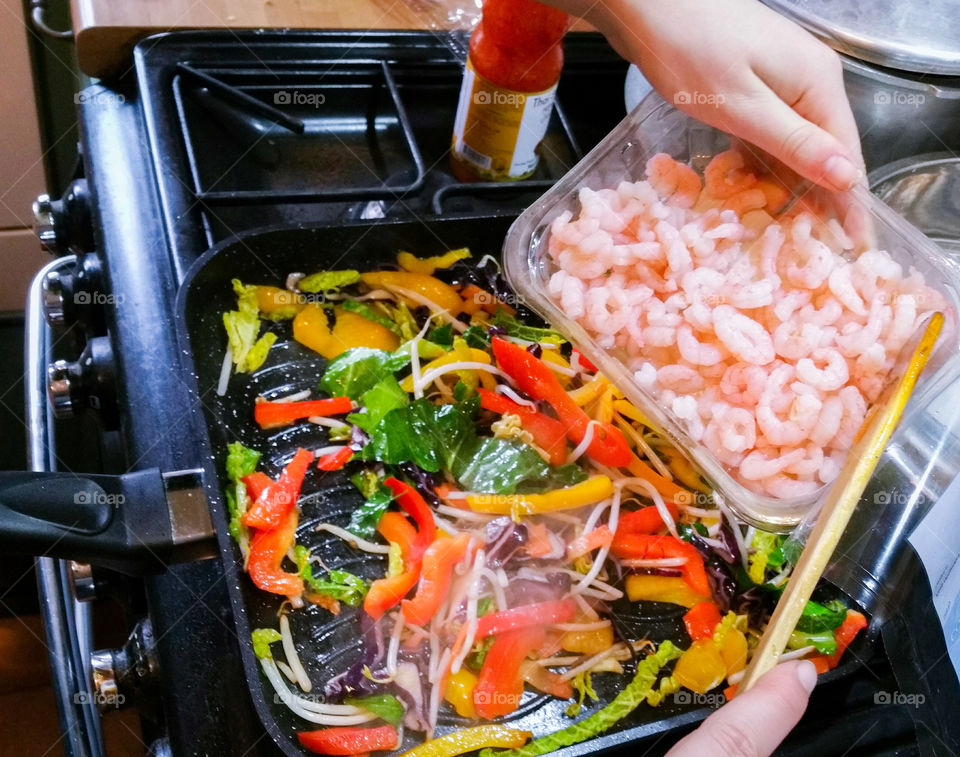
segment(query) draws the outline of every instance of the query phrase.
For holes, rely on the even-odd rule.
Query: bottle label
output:
[[[453,150],[456,157],[465,162],[481,177],[492,180],[525,178],[535,170],[538,160],[536,149],[546,132],[555,99],[556,85],[537,93],[522,93],[496,86],[476,72],[468,58],[459,100],[453,135]]]

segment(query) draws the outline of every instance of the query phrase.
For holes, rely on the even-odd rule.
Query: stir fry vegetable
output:
[[[470,252],[457,250],[423,260],[401,252],[397,270],[323,272],[287,281],[293,289],[235,283],[242,312],[259,312],[270,324],[291,320],[293,340],[328,359],[314,390],[287,397],[258,398],[250,410],[265,438],[281,429],[303,444],[276,477],[258,469],[260,454],[237,443],[230,445],[226,465],[230,530],[246,556],[246,571],[257,588],[287,597],[293,610],[281,617],[280,629],[258,629],[253,643],[265,675],[285,703],[308,724],[298,736],[305,749],[324,754],[354,754],[399,748],[398,727],[428,736],[410,755],[443,757],[486,748],[485,755],[538,755],[593,737],[619,722],[643,702],[654,707],[682,687],[701,694],[725,686],[731,694],[791,568],[781,537],[746,528],[701,494],[709,491],[698,471],[656,431],[624,396],[559,334],[504,306],[494,277],[478,277],[461,262]],[[359,616],[360,652],[347,669],[319,670],[300,662],[290,620],[304,603]],[[828,671],[867,622],[837,601],[810,602],[790,644]],[[527,733],[486,723],[433,738],[442,705],[471,720],[486,721],[515,712],[532,689],[569,702],[571,726],[528,743]],[[297,530],[306,492],[326,485],[356,488],[356,505],[341,518],[310,510],[316,531]],[[647,609],[680,606],[685,630],[674,639],[650,638],[650,625],[623,621],[635,602]],[[597,676],[624,676],[622,692],[606,705],[598,701]],[[303,691],[322,684],[322,705],[292,691],[284,676]],[[340,568],[344,549],[357,555],[356,570]],[[280,640],[286,660],[274,659],[270,646]]]

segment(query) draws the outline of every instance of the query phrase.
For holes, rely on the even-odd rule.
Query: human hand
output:
[[[639,66],[648,80],[666,100],[696,118],[758,146],[807,179],[833,190],[848,190],[864,176],[858,131],[844,90],[840,60],[836,53],[791,21],[753,0],[575,0],[544,0],[575,15],[582,15],[602,32],[621,55]]]
[[[805,711],[810,693],[816,684],[818,674],[815,667],[809,660],[782,663],[760,678],[754,687],[740,695],[711,715],[693,732],[680,741],[668,752],[667,757],[699,757],[703,755],[716,755],[720,757],[764,757],[769,756],[797,723]]]

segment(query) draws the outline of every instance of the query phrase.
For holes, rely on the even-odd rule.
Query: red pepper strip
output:
[[[298,575],[285,572],[281,568],[282,561],[293,543],[298,520],[298,511],[294,507],[279,525],[272,529],[255,533],[251,541],[247,564],[247,571],[255,585],[261,590],[287,596],[296,596],[302,593],[303,581]]]
[[[630,534],[653,534],[663,529],[665,524],[657,507],[652,504],[633,512],[621,512],[615,536],[620,537]],[[666,507],[675,521],[678,516],[677,506],[671,502],[666,502]]]
[[[265,530],[275,527],[296,504],[304,476],[313,458],[313,453],[300,447],[294,457],[281,474],[277,481],[273,482],[261,491],[260,495],[241,518],[243,524],[249,527]]]
[[[490,719],[511,713],[519,707],[524,687],[521,665],[528,655],[542,644],[547,634],[542,626],[534,626],[505,632],[496,636],[484,660],[473,695],[476,712],[481,718]]]
[[[335,452],[321,456],[317,464],[317,469],[325,471],[334,471],[342,469],[350,460],[355,452],[350,447],[346,446]]]
[[[419,562],[403,573],[390,577],[373,580],[364,600],[364,609],[368,615],[375,620],[379,619],[389,610],[398,604],[416,584],[420,574],[420,566]]]
[[[834,632],[834,636],[837,643],[837,649],[835,653],[828,656],[832,668],[838,665],[843,654],[859,632],[867,627],[868,623],[864,615],[854,610],[848,610],[845,618],[841,625]]]
[[[591,372],[597,372],[598,369],[581,351],[574,347],[571,351],[579,356],[579,365]]]
[[[329,755],[357,755],[364,752],[395,750],[398,745],[398,735],[395,727],[390,724],[370,728],[342,726],[298,733],[297,737],[303,747],[314,753]]]
[[[486,615],[478,619],[475,635],[476,640],[486,637],[533,626],[542,627],[551,624],[570,622],[577,612],[577,603],[571,597],[560,600],[530,604]]]
[[[424,553],[420,578],[416,593],[413,599],[404,599],[401,604],[403,614],[406,621],[416,625],[425,625],[436,613],[448,590],[454,566],[463,559],[469,546],[470,535],[465,532],[454,538],[443,536],[437,537]]]
[[[384,482],[394,493],[397,502],[414,520],[418,528],[418,536],[407,557],[412,562],[419,562],[427,548],[433,541],[436,535],[436,527],[432,512],[423,497],[412,487],[394,477],[389,477]]]
[[[684,614],[683,619],[688,634],[693,641],[712,638],[714,631],[722,619],[719,611],[715,603],[711,601],[705,601],[695,605]]]
[[[612,542],[613,536],[606,523],[574,539],[567,547],[567,560],[574,560],[595,550],[608,545]]]
[[[618,528],[610,549],[616,556],[623,559],[649,559],[686,558],[686,563],[679,568],[688,585],[697,593],[707,596],[711,596],[709,584],[702,556],[693,545],[670,535],[656,535],[629,533],[624,534]]]
[[[566,459],[566,430],[560,422],[544,414],[515,402],[504,396],[482,388],[478,388],[482,408],[503,415],[508,413],[518,416],[521,420],[523,429],[530,432],[535,443],[549,455],[550,463],[555,466],[562,465]]]
[[[582,441],[587,431],[590,419],[586,412],[573,401],[563,388],[553,372],[543,362],[521,347],[498,337],[492,339],[492,349],[500,368],[512,378],[523,392],[536,399],[543,400],[551,406],[566,430],[567,436],[575,443]],[[593,438],[585,453],[597,462],[613,467],[625,466],[632,461],[630,449],[622,433],[613,424],[603,424],[594,429]]]
[[[315,416],[328,416],[352,412],[353,404],[350,398],[346,396],[341,396],[327,399],[311,400],[296,402],[280,402],[260,401],[255,403],[254,410],[254,417],[257,423],[263,428],[288,425],[298,420]]]
[[[255,472],[241,478],[246,487],[248,497],[253,501],[259,498],[263,490],[275,481],[262,472]]]

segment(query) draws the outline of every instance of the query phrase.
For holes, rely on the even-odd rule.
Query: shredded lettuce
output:
[[[311,591],[328,596],[355,608],[361,604],[369,588],[368,584],[362,579],[357,576],[346,571],[333,569],[328,571],[327,578],[319,578],[314,575],[309,560],[311,551],[302,545],[294,545],[294,558],[300,576]]]
[[[512,750],[501,750],[485,749],[480,752],[480,757],[536,757],[592,738],[606,731],[632,712],[651,692],[662,668],[669,662],[679,657],[682,651],[667,640],[662,642],[658,650],[637,664],[637,672],[629,684],[607,705],[588,717],[561,730],[537,739],[518,749]]]
[[[270,644],[280,641],[282,637],[278,630],[270,628],[259,628],[253,630],[251,634],[253,650],[258,659],[272,659],[272,653],[270,649]]]
[[[779,548],[780,540],[777,534],[756,530],[749,546],[751,551],[748,562],[748,575],[755,584],[762,584],[765,579],[765,572],[770,560],[770,556],[773,551]]]
[[[391,694],[377,694],[361,698],[348,697],[343,700],[344,704],[355,706],[365,709],[392,725],[396,725],[401,722],[405,714],[405,708],[399,699]]]
[[[427,339],[431,342],[451,350],[453,346],[454,337],[451,323],[447,323],[440,326],[436,327],[428,332]]]
[[[252,372],[263,364],[270,348],[277,338],[272,332],[268,332],[258,339],[261,324],[257,296],[257,287],[244,285],[237,279],[232,279],[232,286],[238,298],[238,310],[223,313],[223,322],[228,338],[233,363],[238,373]]]
[[[399,544],[389,541],[388,565],[386,577],[391,578],[404,572],[405,568],[402,549]]]
[[[322,271],[309,275],[299,280],[297,286],[302,292],[315,293],[333,290],[354,284],[360,281],[360,273],[356,270]]]
[[[791,635],[787,644],[788,649],[798,649],[812,645],[821,654],[831,655],[835,653],[838,647],[833,631],[823,631],[815,633],[803,633],[799,631],[794,631]]]
[[[245,485],[241,479],[254,472],[261,455],[258,451],[246,447],[237,441],[227,445],[228,452],[225,467],[231,486],[225,490],[225,499],[229,515],[228,531],[238,544],[245,559],[249,549],[249,533],[247,527],[243,525],[241,519],[251,503]]]
[[[467,328],[462,337],[471,348],[480,349],[489,349],[491,342],[491,338],[485,328],[475,324]]]
[[[600,700],[592,685],[591,675],[589,671],[576,674],[570,683],[576,693],[577,697],[576,701],[571,703],[565,710],[565,714],[569,717],[573,718],[579,715],[585,700],[588,697],[595,702]]]
[[[348,396],[355,401],[361,402],[363,395],[386,377],[393,377],[394,373],[410,363],[410,354],[399,354],[363,347],[355,347],[344,352],[329,363],[319,383],[319,388],[332,396]]]

